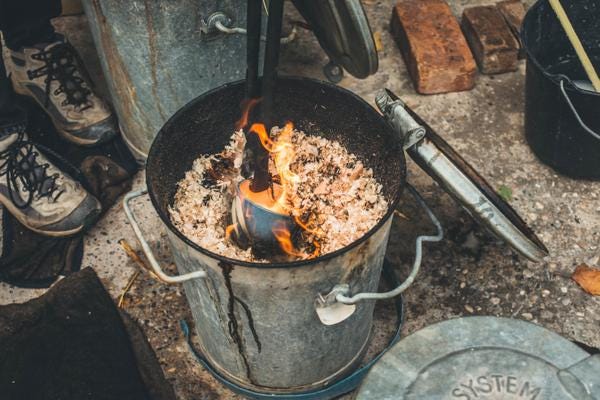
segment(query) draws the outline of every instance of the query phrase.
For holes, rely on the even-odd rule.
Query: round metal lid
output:
[[[294,4],[300,13],[311,27],[321,46],[333,62],[341,66],[354,76],[358,78],[365,78],[375,73],[378,67],[378,57],[368,20],[359,0],[336,1],[332,0],[293,0]]]
[[[466,317],[441,322],[425,328],[401,340],[372,368],[358,392],[356,399],[429,399],[460,399],[464,400],[497,399],[516,399],[539,400],[560,399],[587,400],[600,399],[600,354],[592,356],[568,340],[546,329],[524,321],[506,318],[488,317]]]
[[[468,211],[470,215],[494,234],[505,241],[521,254],[533,261],[541,261],[548,253],[547,248],[512,207],[500,197],[487,181],[426,123],[389,90],[379,92],[376,103],[388,121],[404,140],[404,146],[410,157]]]

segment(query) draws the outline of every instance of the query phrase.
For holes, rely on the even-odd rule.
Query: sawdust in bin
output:
[[[297,218],[308,230],[303,232],[299,249],[306,251],[304,258],[311,257],[311,247],[316,241],[320,248],[320,255],[335,251],[348,245],[366,234],[383,216],[387,209],[387,202],[382,193],[382,187],[376,180],[371,169],[365,167],[357,157],[346,150],[339,142],[312,135],[294,129],[290,137],[294,154],[289,168],[298,178],[287,187],[287,198],[290,214]],[[233,134],[229,143],[221,153],[214,155],[203,155],[196,159],[192,168],[179,183],[170,214],[172,222],[186,236],[203,248],[226,257],[245,261],[268,262],[255,256],[251,248],[242,249],[226,238],[226,228],[230,221],[231,204],[237,184],[243,180],[240,174],[245,137],[241,130]],[[275,181],[279,180],[272,154],[269,166]],[[274,126],[270,136],[277,141],[283,129]]]

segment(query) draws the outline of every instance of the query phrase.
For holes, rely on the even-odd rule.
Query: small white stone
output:
[[[582,312],[576,312],[576,316],[581,317],[581,318],[585,316],[586,315]]]
[[[462,289],[466,287],[466,283],[465,282],[461,282],[460,284],[460,288]]]
[[[550,291],[546,289],[542,290],[542,296],[545,297],[549,295],[550,293]]]
[[[500,299],[497,297],[492,297],[490,300],[493,305],[498,305],[500,303]]]
[[[569,306],[567,305],[571,304],[571,300],[568,298],[566,298],[562,300],[562,304],[565,306]]]
[[[533,319],[533,315],[530,313],[521,313],[522,317],[528,320],[532,320]]]
[[[528,215],[528,219],[531,221],[536,221],[537,219],[537,215],[533,213],[529,213]]]
[[[560,288],[561,292],[564,294],[566,294],[568,291],[567,287],[564,287],[564,286]]]
[[[473,313],[474,311],[473,307],[467,304],[467,305],[464,306],[465,310],[470,313]]]
[[[536,209],[541,210],[545,209],[544,208],[543,204],[538,202],[536,202],[535,205]]]

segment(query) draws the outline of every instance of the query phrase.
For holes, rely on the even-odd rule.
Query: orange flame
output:
[[[249,115],[252,110],[262,99],[260,98],[252,98],[250,99],[244,99],[241,104],[242,112],[241,118],[237,121],[235,126],[237,130],[245,128],[248,125]]]
[[[231,240],[231,236],[234,231],[236,230],[237,226],[237,224],[231,224],[227,226],[225,230],[225,236],[226,240]]]
[[[273,152],[275,142],[272,141],[267,133],[265,125],[261,123],[255,123],[250,127],[249,131],[256,134],[259,138],[262,145],[268,152]]]
[[[307,256],[305,253],[296,250],[293,243],[291,239],[291,232],[282,224],[276,224],[272,229],[272,231],[279,244],[280,248],[287,254],[292,256],[299,257],[303,258]]]
[[[258,136],[262,146],[271,154],[279,180],[279,184],[273,184],[272,189],[257,193],[252,192],[247,181],[240,184],[240,189],[246,197],[265,208],[277,213],[291,215],[299,227],[306,233],[318,238],[319,232],[315,229],[310,227],[298,217],[299,211],[294,209],[290,201],[290,197],[300,183],[300,179],[290,168],[296,156],[292,142],[292,135],[294,127],[291,122],[287,122],[279,134],[276,140],[271,139],[265,125],[261,123],[253,123],[248,131],[252,132]],[[291,237],[291,233],[283,223],[272,227],[272,231],[281,249],[286,253],[295,257],[306,258],[315,257],[320,254],[320,245],[316,239],[312,242],[316,249],[310,254],[303,253],[295,248]],[[263,99],[259,98],[245,99],[242,104],[242,116],[236,123],[236,129],[242,129],[248,126],[250,111]],[[229,224],[226,228],[226,238],[229,239],[237,227]],[[247,220],[252,221],[252,215],[246,215]]]
[[[264,124],[256,123],[251,126],[249,131],[254,133],[258,136],[263,147],[272,155],[275,168],[279,177],[279,185],[274,185],[275,190],[271,198],[273,203],[266,205],[264,201],[258,203],[274,211],[287,214],[292,215],[297,225],[305,232],[313,235],[318,236],[317,230],[310,227],[296,215],[298,210],[295,210],[291,204],[290,197],[297,187],[300,182],[299,176],[292,171],[291,167],[296,155],[292,141],[292,135],[294,127],[293,122],[287,122],[275,140],[271,140]],[[317,256],[320,252],[320,246],[316,239],[313,243],[315,247],[315,251],[311,254],[302,253],[296,250],[291,239],[291,232],[283,225],[272,227],[272,231],[282,250],[286,253],[292,256],[304,258]]]

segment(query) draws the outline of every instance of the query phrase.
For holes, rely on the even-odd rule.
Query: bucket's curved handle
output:
[[[593,136],[600,141],[600,134],[595,132],[584,123],[579,114],[575,108],[572,102],[565,89],[564,84],[565,80],[561,78],[560,83],[560,88],[563,95],[567,103],[571,109],[575,117],[583,129]]]
[[[176,276],[170,276],[165,273],[156,259],[150,247],[145,239],[134,214],[129,205],[130,201],[147,193],[147,189],[143,189],[136,191],[131,191],[124,196],[123,205],[126,215],[139,242],[145,255],[149,262],[152,269],[159,279],[167,283],[178,283],[193,279],[204,278],[207,276],[206,271],[196,271],[182,275]]]
[[[438,219],[417,190],[409,184],[407,184],[408,189],[415,199],[428,215],[431,221],[437,227],[437,232],[436,236],[424,235],[417,237],[415,244],[415,256],[411,272],[404,282],[391,291],[379,293],[359,293],[349,297],[349,289],[348,285],[336,285],[327,296],[321,297],[322,301],[327,301],[336,302],[348,305],[351,305],[363,300],[379,300],[392,298],[398,296],[408,288],[414,281],[420,269],[422,258],[422,246],[423,242],[437,242],[443,239],[443,229]],[[322,306],[327,306],[327,304],[322,304]]]

